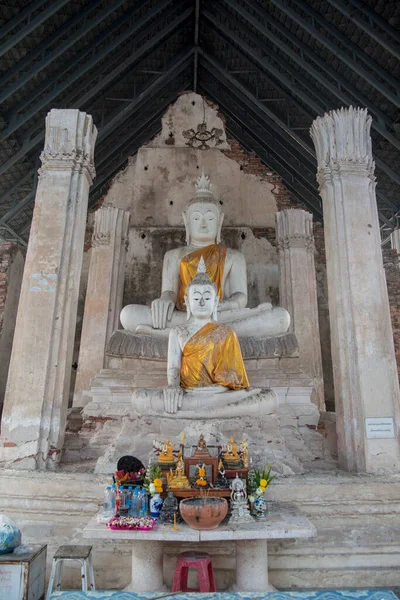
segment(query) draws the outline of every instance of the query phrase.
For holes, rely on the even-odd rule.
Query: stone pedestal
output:
[[[118,329],[120,310],[121,312],[125,272],[127,233],[128,235],[129,212],[108,206],[96,210],[87,290],[85,304],[78,368],[74,396],[74,406],[83,406],[90,400],[84,397],[90,386],[90,381],[104,366],[106,344],[111,336],[112,332]]]
[[[143,540],[132,543],[132,578],[130,583],[125,590],[137,593],[144,592],[166,592],[166,587],[163,582],[163,546],[161,542],[144,541]]]
[[[96,133],[91,116],[77,110],[54,110],[46,117],[46,134],[29,243],[26,260],[3,412],[0,462],[12,463],[19,468],[50,468],[58,462],[63,444],[74,338],[89,189],[94,175],[93,156]]]
[[[346,470],[360,472],[398,472],[400,465],[399,441],[400,407],[399,390],[387,291],[382,261],[380,233],[375,194],[375,182],[370,133],[371,119],[366,110],[350,108],[332,112],[316,119],[310,130],[315,145],[318,162],[318,179],[323,202],[333,366],[337,420],[339,464]]]
[[[233,592],[239,592],[244,593],[249,590],[253,592],[271,592],[277,590],[269,583],[268,572],[268,559],[267,540],[244,540],[236,541],[236,583],[233,588]]]
[[[300,358],[300,363],[305,372],[312,377],[314,384],[314,393],[312,399],[321,411],[325,409],[319,325],[315,268],[314,257],[314,243],[312,223],[312,214],[299,209],[289,209],[277,213],[276,220],[277,243],[279,251],[280,285],[280,304],[290,312],[291,320],[290,331],[295,333],[299,344]]]

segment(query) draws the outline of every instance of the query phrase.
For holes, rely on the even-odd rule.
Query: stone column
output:
[[[46,134],[31,230],[25,265],[3,413],[0,448],[0,461],[10,463],[19,468],[52,468],[60,458],[64,436],[76,319],[89,189],[94,175],[93,153],[97,132],[90,116],[78,110],[53,110],[46,117]]]
[[[74,396],[74,406],[84,406],[90,399],[85,397],[85,392],[89,389],[91,379],[105,366],[104,362],[106,345],[113,331],[119,328],[119,315],[122,308],[122,302],[125,274],[126,247],[130,212],[109,206],[105,206],[96,211],[88,280],[80,346],[79,361]]]
[[[400,467],[399,446],[399,390],[387,290],[382,261],[380,232],[375,193],[374,162],[372,156],[370,131],[371,119],[366,110],[352,107],[328,113],[317,118],[312,125],[311,134],[316,150],[318,165],[318,181],[323,202],[333,366],[334,378],[339,460],[341,467],[349,471],[379,473],[384,472],[398,472]]]
[[[289,209],[276,213],[276,227],[277,243],[279,250],[280,287],[280,304],[290,313],[291,319],[290,331],[295,332],[299,345],[301,367],[313,378],[314,390],[311,398],[321,411],[325,408],[320,338],[319,329],[316,276],[314,258],[314,245],[312,215],[304,210],[296,209]]]
[[[391,242],[391,248],[397,251],[400,261],[400,229],[395,229],[391,234],[390,238]]]

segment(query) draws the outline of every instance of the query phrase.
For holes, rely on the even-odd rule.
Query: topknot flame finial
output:
[[[201,198],[208,197],[213,198],[212,187],[209,176],[205,175],[204,168],[203,167],[201,176],[198,177],[195,186],[196,191],[195,196],[196,198],[203,197]]]
[[[206,274],[206,265],[203,256],[201,256],[199,262],[197,270],[197,274]]]

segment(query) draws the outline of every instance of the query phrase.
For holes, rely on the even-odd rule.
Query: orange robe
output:
[[[184,297],[186,293],[186,289],[189,284],[197,273],[198,265],[202,255],[206,265],[206,270],[207,274],[217,287],[217,293],[222,303],[223,297],[223,291],[222,287],[227,249],[219,244],[213,244],[194,251],[183,257],[180,263],[180,285],[176,304],[176,308],[181,311],[185,310]]]
[[[249,387],[249,383],[245,369],[239,342],[236,334],[231,327],[211,322],[205,325],[189,339],[183,349],[180,377],[180,383],[183,388],[190,389],[218,384],[235,390]]]

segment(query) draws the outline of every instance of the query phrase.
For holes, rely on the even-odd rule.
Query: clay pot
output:
[[[217,528],[226,516],[228,511],[228,503],[226,499],[219,497],[208,496],[206,497],[192,497],[181,500],[179,507],[180,512],[183,519],[191,528],[198,530],[211,530]]]

